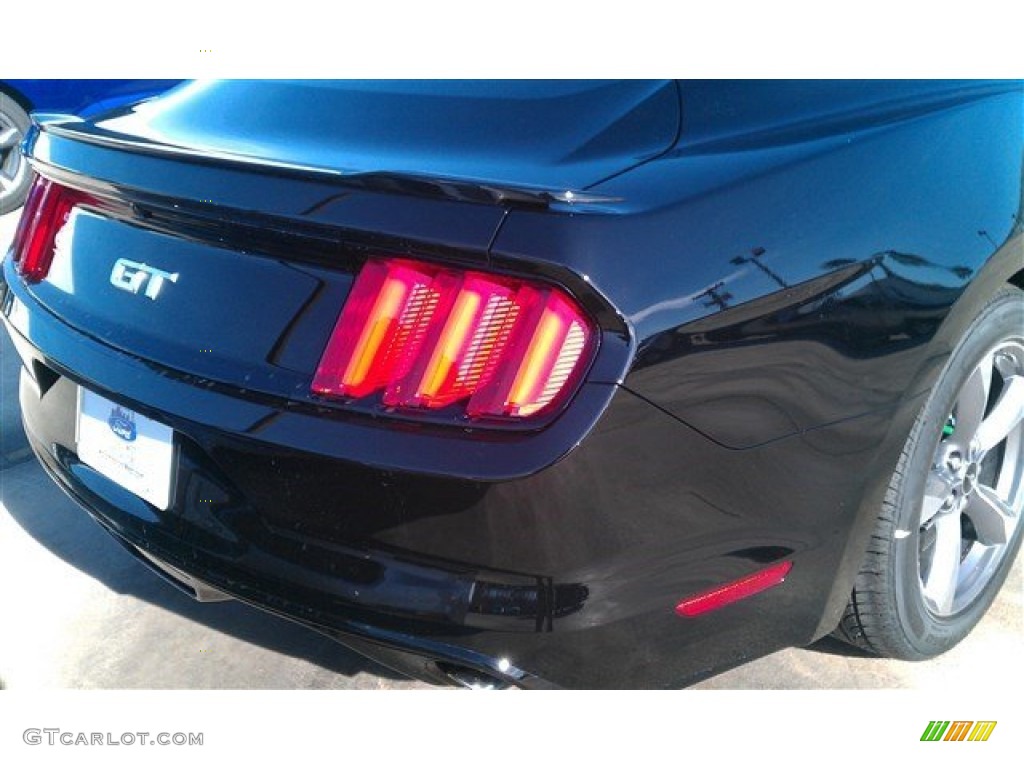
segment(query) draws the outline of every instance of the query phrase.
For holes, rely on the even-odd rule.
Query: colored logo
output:
[[[987,741],[998,721],[930,721],[921,737],[920,741]]]
[[[112,432],[118,437],[126,442],[130,442],[135,440],[137,436],[136,426],[133,413],[120,408],[121,407],[114,407],[108,419],[108,424]]]

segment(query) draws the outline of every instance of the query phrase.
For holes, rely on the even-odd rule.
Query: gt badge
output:
[[[110,282],[114,287],[137,295],[145,285],[144,295],[153,300],[157,298],[165,281],[178,282],[179,273],[171,273],[140,263],[126,259],[120,258],[115,263],[110,276]]]

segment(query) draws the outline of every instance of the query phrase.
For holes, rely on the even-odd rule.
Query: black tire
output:
[[[959,342],[917,418],[892,477],[865,558],[835,636],[855,646],[881,656],[909,660],[929,659],[950,649],[968,635],[988,609],[1002,585],[1020,547],[1023,527],[1017,523],[1024,507],[1024,427],[1019,416],[1003,441],[982,452],[980,446],[991,444],[1001,420],[1002,414],[1014,412],[1023,378],[1006,378],[1024,372],[1024,292],[1008,286],[988,302]],[[997,486],[1005,495],[1005,508],[991,502]],[[992,378],[987,389],[984,384],[986,366]],[[983,425],[970,435],[968,424]],[[960,551],[955,550],[958,531]],[[1003,400],[1012,387],[1013,396]],[[960,420],[964,431],[957,435]]]
[[[32,123],[25,107],[11,94],[0,89],[0,216],[20,207],[25,201],[31,181],[31,175],[27,161],[20,155],[20,144]]]

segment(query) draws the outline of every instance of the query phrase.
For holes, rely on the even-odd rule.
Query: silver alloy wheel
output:
[[[1017,337],[1003,340],[984,355],[961,388],[940,440],[926,481],[920,521],[919,572],[922,593],[927,610],[939,617],[951,617],[971,605],[991,580],[1005,556],[1024,508],[1024,338]]]
[[[30,125],[30,119],[28,115],[16,101],[5,93],[0,92],[0,214],[4,214],[21,206],[27,194],[30,180],[30,167],[20,152],[20,144]]]

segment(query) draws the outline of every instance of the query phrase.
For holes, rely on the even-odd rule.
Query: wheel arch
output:
[[[850,534],[819,624],[812,639],[818,639],[831,633],[840,619],[869,546],[876,516],[884,500],[892,473],[896,466],[907,438],[927,395],[945,367],[958,341],[967,330],[973,320],[995,294],[1007,285],[1013,285],[1024,291],[1024,270],[1021,266],[1024,252],[1024,223],[1018,215],[1018,224],[1005,241],[977,271],[976,275],[953,306],[930,342],[922,364],[894,410],[886,437],[880,445],[861,499]]]

